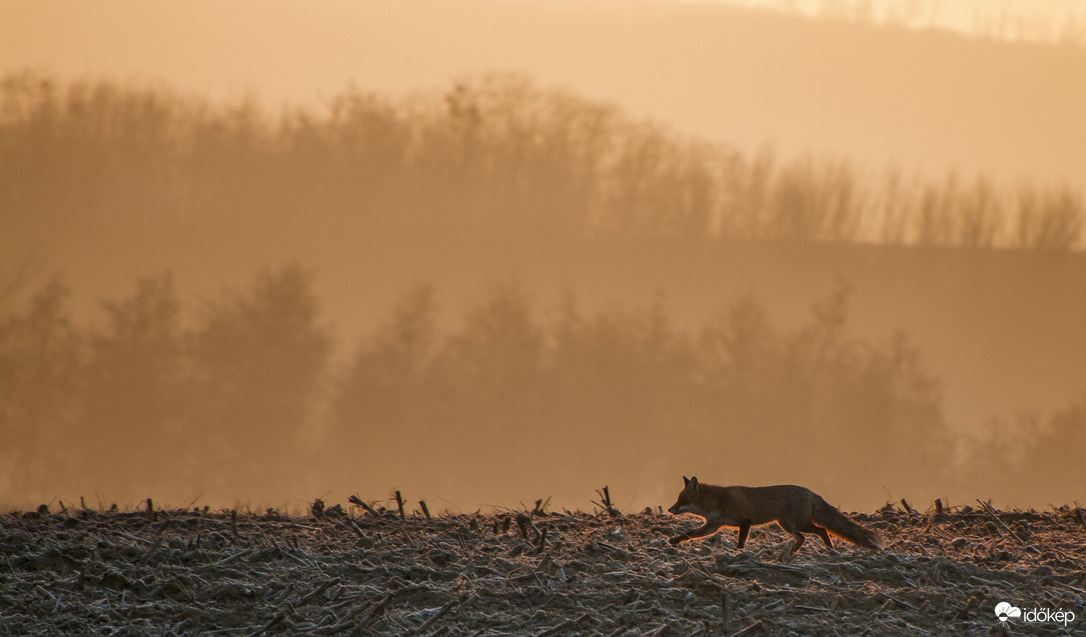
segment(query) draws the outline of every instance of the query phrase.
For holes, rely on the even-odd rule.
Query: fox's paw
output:
[[[686,538],[681,535],[669,538],[668,543],[673,546],[676,546],[683,542]]]

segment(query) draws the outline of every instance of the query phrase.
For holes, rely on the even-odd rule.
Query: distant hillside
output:
[[[897,160],[909,166],[917,163],[937,171],[955,168],[970,171],[980,169],[1005,177],[1086,179],[1086,62],[1083,48],[977,39],[941,31],[920,31],[839,20],[807,18],[773,12],[692,3],[676,6],[642,5],[640,12],[551,13],[555,31],[567,26],[573,33],[554,69],[541,60],[526,61],[535,43],[523,44],[523,59],[513,51],[510,64],[516,67],[521,59],[544,80],[566,82],[588,95],[615,100],[633,111],[647,113],[687,130],[751,147],[770,140],[787,152],[812,150],[849,153],[878,161]],[[614,55],[599,55],[600,47]]]
[[[90,72],[115,79],[146,78],[222,99],[252,93],[276,104],[281,98],[309,107],[353,84],[365,91],[398,94],[444,86],[452,79],[498,71],[522,72],[546,85],[560,85],[592,99],[613,102],[638,117],[647,116],[698,136],[739,145],[747,152],[768,141],[788,155],[804,152],[846,153],[880,165],[889,159],[941,173],[951,168],[970,174],[979,170],[1001,179],[1086,181],[1086,53],[1083,48],[971,38],[945,31],[918,30],[697,2],[552,2],[480,0],[452,3],[412,0],[390,3],[327,2],[322,12],[269,11],[257,0],[230,3],[196,2],[148,8],[138,3],[98,3],[81,19],[37,29],[32,38],[11,38],[0,55],[7,67],[56,68],[66,79]]]

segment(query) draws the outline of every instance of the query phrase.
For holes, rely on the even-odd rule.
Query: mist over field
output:
[[[301,508],[314,498],[382,500],[396,489],[436,510],[470,511],[552,498],[552,507],[585,508],[605,484],[620,508],[668,505],[687,474],[711,483],[802,483],[846,509],[872,509],[889,500],[964,502],[989,498],[1002,506],[1043,507],[1082,499],[1086,438],[1086,205],[1082,183],[1086,65],[1081,47],[1000,42],[747,10],[665,9],[661,41],[677,40],[702,15],[758,66],[715,48],[660,100],[698,102],[700,85],[731,87],[728,111],[689,111],[681,123],[644,118],[650,85],[620,89],[600,77],[561,75],[561,67],[490,63],[477,73],[452,73],[411,95],[357,85],[326,95],[321,104],[277,109],[258,98],[226,100],[101,76],[73,79],[47,70],[5,69],[0,91],[0,508],[28,508],[43,502],[130,503]],[[629,75],[670,73],[698,55],[657,56],[652,41],[629,51]],[[645,28],[647,17],[609,7],[578,23],[617,22],[600,33],[622,44]],[[876,51],[895,73],[846,62],[858,51]],[[821,90],[798,90],[830,55],[835,60]],[[914,139],[939,139],[926,163],[913,163]],[[791,45],[809,36],[813,62],[785,71],[803,57]],[[740,39],[743,31],[773,34],[780,48]],[[811,96],[802,113],[776,110],[798,94]],[[493,19],[532,15],[530,5],[497,9]],[[727,136],[745,123],[774,141]],[[906,61],[919,49],[944,62],[933,67]],[[569,14],[536,7],[544,25]],[[880,146],[903,161],[871,160]],[[726,121],[711,132],[695,122]]]

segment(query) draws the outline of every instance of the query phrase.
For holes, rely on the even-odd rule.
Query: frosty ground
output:
[[[221,635],[715,635],[1070,634],[1086,633],[1086,527],[1080,509],[1058,508],[1045,511],[997,511],[984,504],[924,512],[889,504],[874,514],[853,514],[854,519],[884,534],[887,550],[877,554],[840,543],[833,552],[814,537],[789,560],[790,539],[775,527],[754,528],[744,551],[735,551],[735,530],[725,530],[711,540],[668,546],[667,538],[696,524],[694,518],[669,516],[658,509],[632,513],[601,509],[594,513],[528,510],[433,516],[389,512],[355,500],[362,506],[315,506],[304,516],[202,509],[110,511],[76,508],[9,513],[0,517],[0,634]],[[1025,623],[1021,616],[1002,624],[993,610],[1002,601],[1017,607],[1070,611],[1074,621]]]

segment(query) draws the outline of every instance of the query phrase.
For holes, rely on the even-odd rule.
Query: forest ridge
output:
[[[25,72],[0,78],[0,208],[15,212],[14,245],[68,243],[74,237],[116,242],[161,235],[230,234],[239,226],[256,231],[271,225],[305,239],[333,225],[367,234],[424,231],[501,235],[514,232],[557,241],[588,236],[654,237],[702,241],[745,239],[1071,250],[1081,248],[1086,207],[1081,192],[1067,184],[1000,184],[983,175],[949,173],[935,181],[892,166],[872,171],[845,158],[806,156],[780,160],[769,147],[751,156],[728,146],[679,135],[656,123],[632,120],[614,106],[589,101],[567,92],[541,89],[521,75],[498,75],[457,83],[446,91],[398,102],[352,89],[334,97],[319,111],[300,109],[270,117],[253,101],[225,105],[107,82],[60,84],[44,74]]]

